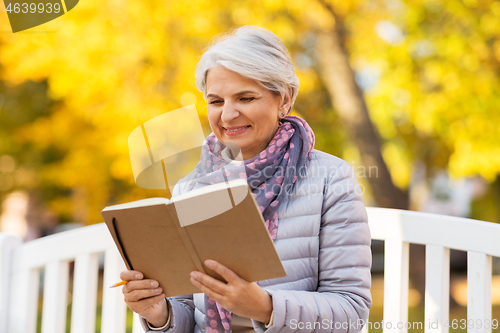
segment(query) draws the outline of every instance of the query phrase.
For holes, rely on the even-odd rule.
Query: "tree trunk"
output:
[[[369,116],[368,110],[362,92],[355,81],[354,73],[350,65],[347,53],[343,44],[343,31],[342,24],[332,7],[323,0],[318,1],[331,13],[335,21],[335,28],[331,31],[318,31],[316,52],[325,84],[328,90],[336,110],[347,130],[349,135],[358,147],[365,170],[375,167],[377,171],[377,176],[368,178],[375,201],[379,207],[404,209],[408,209],[408,196],[395,186],[393,182],[386,164],[381,153],[381,143],[377,132]]]

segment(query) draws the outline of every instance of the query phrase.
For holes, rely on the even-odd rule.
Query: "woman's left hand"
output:
[[[191,283],[227,310],[240,316],[250,318],[268,325],[273,308],[271,296],[255,282],[250,283],[240,277],[230,269],[215,261],[211,260],[206,260],[205,265],[223,277],[228,283],[226,284],[212,277],[201,272],[195,271],[191,272]]]

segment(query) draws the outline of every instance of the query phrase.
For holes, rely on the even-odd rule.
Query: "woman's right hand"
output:
[[[120,278],[129,282],[121,288],[124,295],[124,299],[129,308],[134,312],[138,314],[155,327],[161,327],[166,324],[168,317],[168,310],[165,295],[162,290],[157,281],[150,279],[143,279],[144,277],[142,273],[137,271],[125,270],[120,273]]]

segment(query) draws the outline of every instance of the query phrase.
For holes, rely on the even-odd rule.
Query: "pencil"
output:
[[[109,287],[112,288],[118,287],[124,285],[128,283],[128,281],[124,280],[122,281],[117,283]]]

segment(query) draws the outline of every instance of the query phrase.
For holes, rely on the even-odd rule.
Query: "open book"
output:
[[[203,187],[187,192],[171,199],[161,198],[151,198],[107,207],[102,210],[102,215],[122,257],[128,269],[142,272],[145,277],[157,280],[167,297],[196,293],[202,292],[190,282],[189,275],[191,271],[198,270],[224,282],[223,278],[202,264],[208,258],[219,262],[234,271],[238,276],[250,282],[287,276],[266,226],[261,213],[245,180],[241,179]]]

